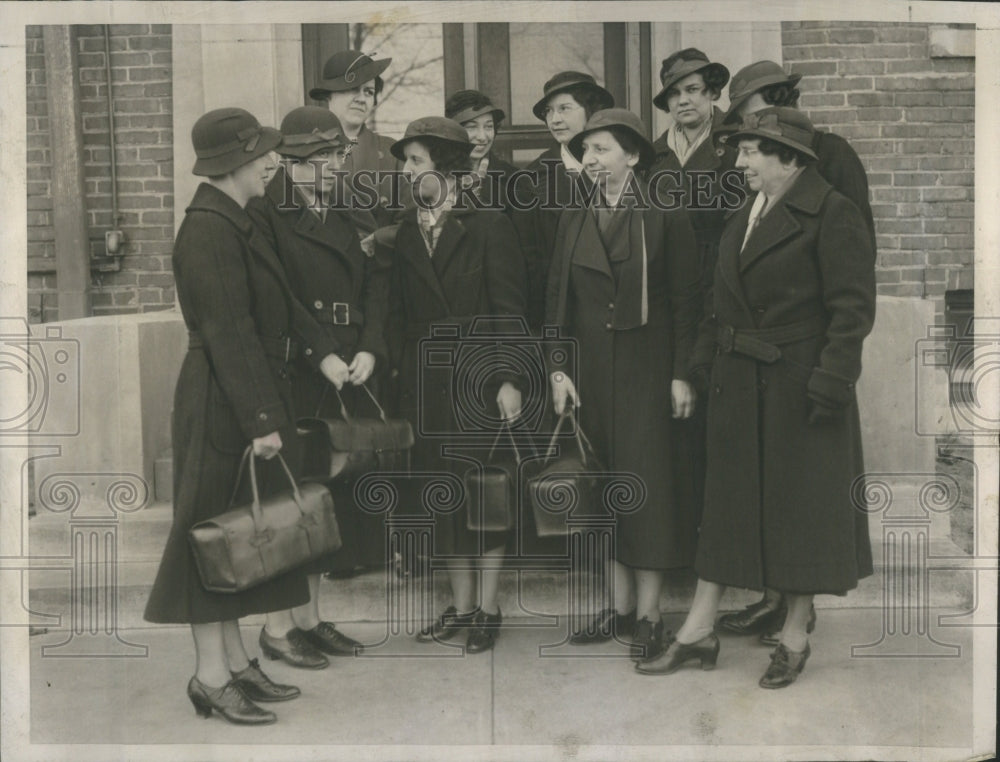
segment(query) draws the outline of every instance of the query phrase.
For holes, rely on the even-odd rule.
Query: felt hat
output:
[[[741,126],[733,132],[721,137],[722,142],[736,147],[741,139],[752,138],[765,138],[785,145],[814,160],[818,158],[812,147],[815,130],[808,117],[796,109],[784,107],[770,107],[744,116]]]
[[[624,130],[633,136],[640,145],[640,161],[647,166],[651,164],[655,157],[655,150],[647,135],[645,127],[640,118],[629,110],[620,108],[609,108],[594,113],[588,121],[583,130],[572,138],[569,142],[568,147],[570,151],[579,161],[583,157],[583,140],[589,134],[602,130],[606,130],[613,127]]]
[[[566,71],[557,74],[545,83],[543,90],[544,96],[535,103],[532,109],[533,114],[540,120],[545,121],[545,112],[547,104],[551,97],[560,93],[565,92],[578,86],[582,86],[598,95],[602,102],[600,108],[605,109],[614,107],[614,99],[610,92],[597,84],[593,76],[588,74],[574,71]]]
[[[192,129],[192,143],[197,157],[193,170],[194,175],[211,177],[225,175],[277,148],[282,140],[281,133],[273,128],[263,127],[253,115],[241,108],[228,107],[209,111],[197,120]]]
[[[309,92],[310,97],[316,100],[324,100],[333,92],[340,92],[353,90],[374,79],[376,95],[382,91],[385,83],[380,76],[391,63],[391,58],[375,60],[360,51],[352,50],[343,50],[333,54],[324,64],[321,78]]]

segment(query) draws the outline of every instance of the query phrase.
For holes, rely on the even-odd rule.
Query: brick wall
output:
[[[885,24],[861,22],[788,22],[781,24],[785,69],[802,74],[800,106],[818,126],[848,138],[867,169],[878,242],[878,288],[881,295],[940,298],[946,290],[973,288],[974,58],[932,58],[927,24]]]
[[[93,262],[92,291],[94,314],[131,313],[170,308],[175,301],[170,259],[173,236],[173,170],[171,29],[169,25],[110,25],[111,93],[114,104],[119,224],[128,241],[118,262],[105,258],[104,234],[113,224],[105,46],[102,26],[78,26],[78,56],[84,150],[87,221]],[[26,27],[27,84],[27,128],[28,282],[29,318],[33,323],[58,319],[54,258],[54,237],[51,215],[51,153],[42,26]]]

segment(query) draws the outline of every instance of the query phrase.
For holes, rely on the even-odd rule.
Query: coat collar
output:
[[[252,229],[252,222],[244,209],[233,199],[225,193],[209,183],[201,183],[196,190],[195,194],[185,212],[198,211],[207,211],[215,213],[225,218],[247,237]]]
[[[703,170],[716,168],[721,165],[727,150],[725,146],[718,141],[719,134],[723,134],[727,130],[723,125],[723,112],[717,107],[713,107],[712,127],[709,135],[695,150],[690,156],[686,165],[682,168],[673,150],[669,147],[667,136],[670,128],[662,133],[653,144],[657,163],[662,161],[677,168]]]
[[[831,187],[819,174],[814,167],[810,166],[804,169],[792,185],[776,203],[775,207],[763,217],[739,257],[741,272],[746,270],[762,256],[769,251],[798,233],[802,227],[794,212],[798,212],[811,216],[818,214]],[[748,217],[752,204],[746,204]],[[746,228],[744,224],[741,228],[744,232]]]

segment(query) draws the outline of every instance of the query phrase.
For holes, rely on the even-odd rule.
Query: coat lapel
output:
[[[412,268],[429,289],[435,294],[443,305],[450,310],[439,279],[426,249],[416,218],[416,209],[408,212],[397,235],[397,252]]]
[[[718,267],[722,280],[735,297],[744,310],[749,311],[749,307],[744,294],[740,276],[740,250],[747,225],[752,203],[749,198],[740,209],[730,216],[721,236],[719,246]]]
[[[461,221],[461,213],[454,210],[447,214],[443,226],[433,253],[432,269],[441,274],[446,273],[454,257],[455,252],[466,233],[465,227]]]
[[[598,272],[613,280],[613,276],[593,212],[589,209],[579,209],[572,212],[563,212],[572,215],[566,241],[569,247],[569,254],[572,264]]]

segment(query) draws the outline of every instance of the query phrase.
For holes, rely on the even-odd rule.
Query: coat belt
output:
[[[313,311],[313,317],[319,324],[338,325],[354,325],[360,329],[364,326],[365,320],[361,310],[345,302],[334,302],[321,309]]]
[[[787,325],[756,329],[736,328],[727,325],[719,326],[716,337],[717,346],[721,352],[742,354],[762,362],[769,363],[775,362],[782,356],[780,346],[795,343],[822,335],[827,330],[828,320],[825,316],[818,315],[811,318]]]
[[[299,346],[296,341],[288,337],[272,337],[257,335],[266,356],[284,361],[286,363],[297,356]],[[206,345],[199,331],[188,331],[189,341],[188,350],[203,350]]]
[[[405,338],[412,339],[430,337],[432,326],[457,326],[461,329],[470,325],[476,316],[464,316],[462,317],[446,317],[431,321],[415,321],[408,324],[404,327],[403,332]]]

